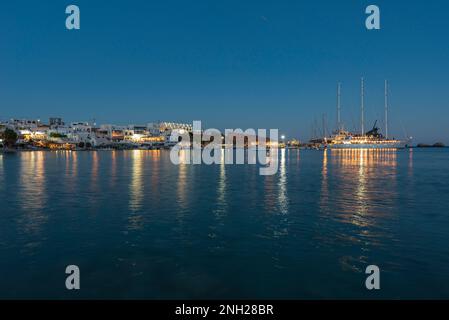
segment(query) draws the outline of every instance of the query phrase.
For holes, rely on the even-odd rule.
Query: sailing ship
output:
[[[377,126],[377,119],[375,122],[371,130],[365,132],[364,127],[364,80],[362,77],[361,82],[361,133],[353,133],[345,130],[341,122],[340,114],[341,110],[340,100],[341,92],[341,83],[338,84],[337,93],[337,130],[329,137],[324,137],[324,147],[332,149],[401,149],[407,147],[407,142],[388,137],[388,82],[385,80],[385,135],[382,134]]]

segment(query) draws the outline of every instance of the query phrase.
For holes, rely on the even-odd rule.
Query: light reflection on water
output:
[[[4,187],[4,175],[3,158],[3,154],[0,153],[0,192],[2,192]]]
[[[177,201],[181,210],[181,215],[183,215],[185,210],[188,208],[188,183],[187,178],[188,166],[187,161],[188,161],[187,157],[190,157],[189,153],[185,150],[180,150],[180,163],[178,167],[177,191]]]
[[[48,195],[47,194],[45,163],[45,152],[26,152],[21,155],[20,160],[20,188],[17,195],[24,215],[18,219],[19,227],[26,233],[39,233],[46,222],[48,218],[46,208]]]
[[[227,209],[227,203],[226,194],[227,190],[226,185],[227,184],[226,179],[225,153],[221,151],[220,155],[219,174],[219,178],[217,186],[217,207],[215,211],[217,218],[220,218],[226,213]]]
[[[133,230],[141,229],[143,226],[143,218],[140,213],[145,193],[145,187],[143,173],[144,158],[145,156],[144,151],[140,150],[133,150],[130,157],[131,165],[131,176],[129,188],[130,197],[129,198],[129,208],[130,212],[129,223],[128,229]]]
[[[91,191],[94,192],[99,192],[97,182],[98,184],[98,177],[99,163],[99,159],[98,152],[92,152],[92,161],[90,177],[91,177]]]
[[[326,213],[326,219],[330,219],[339,223],[348,224],[352,227],[348,230],[337,223],[334,227],[338,230],[330,234],[333,236],[327,240],[332,246],[333,240],[351,244],[354,248],[358,248],[357,255],[349,254],[342,255],[339,260],[343,269],[358,272],[364,271],[363,267],[367,262],[367,253],[377,246],[384,246],[393,240],[389,229],[376,225],[385,217],[392,220],[394,214],[392,210],[396,189],[396,183],[397,151],[387,150],[365,150],[333,150],[325,151],[323,156],[321,198],[320,203],[321,211]],[[331,162],[332,172],[328,170],[328,158]],[[385,186],[388,186],[388,192],[385,192]]]
[[[279,180],[278,187],[279,191],[278,198],[280,212],[283,214],[287,214],[288,212],[288,204],[287,183],[286,162],[286,149],[282,149],[281,152],[281,158],[279,164]]]
[[[212,241],[210,245],[210,252],[215,253],[220,252],[223,248],[223,237],[220,237],[222,227],[224,226],[228,208],[226,173],[225,156],[225,152],[220,152],[219,174],[218,179],[216,191],[216,202],[213,210],[214,218],[209,227],[209,231],[208,236]]]
[[[323,207],[327,205],[329,200],[328,181],[328,152],[330,152],[326,149],[323,153],[323,157],[321,173],[321,196],[320,201],[321,207]]]
[[[111,153],[111,158],[110,173],[110,177],[109,182],[110,182],[109,186],[110,188],[114,188],[116,186],[117,178],[117,157],[118,151],[114,150],[112,150]]]
[[[66,151],[64,152],[65,160],[65,175],[64,179],[65,179],[64,187],[66,190],[68,194],[70,194],[75,195],[76,193],[77,188],[78,172],[78,153],[76,152]]]
[[[282,149],[279,153],[279,170],[275,176],[259,176],[258,166],[238,165],[225,165],[226,153],[220,155],[220,164],[210,166],[182,164],[176,166],[171,164],[167,151],[25,152],[10,156],[0,155],[0,189],[9,191],[0,193],[0,201],[3,205],[0,217],[0,248],[11,265],[7,268],[0,265],[0,274],[6,274],[1,287],[16,288],[17,296],[26,296],[28,283],[22,276],[22,269],[36,263],[43,267],[35,267],[29,276],[44,280],[42,298],[63,295],[52,276],[60,271],[57,256],[66,254],[80,259],[108,279],[109,286],[102,288],[102,277],[89,278],[98,287],[94,293],[85,291],[86,297],[204,298],[269,297],[311,298],[366,297],[363,287],[365,265],[381,264],[384,279],[395,283],[381,293],[385,297],[449,296],[448,256],[449,218],[444,212],[441,198],[449,180],[449,152],[431,153],[412,151],[341,150],[303,151]],[[187,152],[180,150],[181,159],[186,160]],[[85,214],[86,209],[98,213],[94,215]],[[398,271],[415,278],[410,281]],[[9,296],[4,292],[0,289],[0,296]],[[137,274],[142,282],[134,281]],[[412,283],[420,289],[413,291]]]
[[[385,194],[383,187],[388,183],[390,191],[394,191],[396,186],[395,179],[396,179],[397,151],[367,150],[331,150],[332,154],[332,161],[334,168],[338,168],[338,171],[332,173],[336,180],[336,186],[333,190],[336,202],[337,212],[342,213],[337,216],[345,222],[362,227],[371,225],[379,216],[384,214],[380,208],[385,208],[391,202],[388,198],[393,194]]]
[[[273,224],[273,237],[276,238],[284,237],[288,235],[289,213],[289,200],[287,186],[287,178],[286,149],[281,149],[280,153],[279,170],[279,174],[277,186],[278,191],[277,196],[277,205],[274,209],[276,213],[277,217],[277,223]]]

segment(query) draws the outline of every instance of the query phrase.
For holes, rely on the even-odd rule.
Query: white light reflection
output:
[[[188,183],[187,172],[188,168],[191,158],[191,154],[190,150],[181,149],[179,152],[179,158],[180,162],[178,166],[177,193],[177,202],[180,208],[177,212],[180,219],[184,216],[184,212],[188,207]]]
[[[20,187],[18,197],[20,200],[20,204],[24,213],[23,217],[19,219],[19,224],[25,233],[36,233],[40,232],[42,225],[47,221],[48,217],[44,209],[45,208],[48,196],[46,192],[45,159],[45,153],[40,151],[33,152],[24,152],[20,154]]]
[[[287,185],[286,163],[286,150],[284,147],[281,151],[280,167],[278,187],[279,192],[278,196],[279,208],[281,213],[283,214],[287,214],[288,212],[288,204],[289,198],[288,200]]]
[[[129,207],[132,214],[129,218],[129,222],[130,224],[128,228],[132,230],[142,229],[143,219],[142,215],[138,213],[141,209],[144,196],[143,173],[143,165],[144,159],[142,150],[132,150],[131,153],[132,168],[130,186],[130,196]]]
[[[217,204],[218,208],[215,212],[216,216],[220,216],[226,212],[227,203],[226,202],[226,175],[225,156],[225,152],[221,148],[220,153],[220,165],[219,178],[217,190]]]

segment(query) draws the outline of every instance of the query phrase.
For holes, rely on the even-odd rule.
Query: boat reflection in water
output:
[[[393,210],[397,194],[391,192],[397,189],[396,183],[397,155],[398,151],[394,149],[344,149],[340,150],[325,150],[323,156],[320,208],[322,215],[322,226],[327,229],[329,235],[325,242],[331,245],[336,242],[345,245],[358,247],[357,254],[344,255],[339,259],[343,269],[348,269],[358,272],[362,272],[362,266],[367,264],[367,256],[372,248],[382,246],[389,242],[385,239],[393,237],[389,231],[388,222],[395,218]]]
[[[3,158],[3,154],[0,153],[0,191],[1,193],[4,189],[4,175]]]

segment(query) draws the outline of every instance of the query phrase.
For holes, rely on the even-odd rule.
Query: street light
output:
[[[281,138],[283,146],[282,146],[284,149],[285,145],[285,135],[281,135]]]

